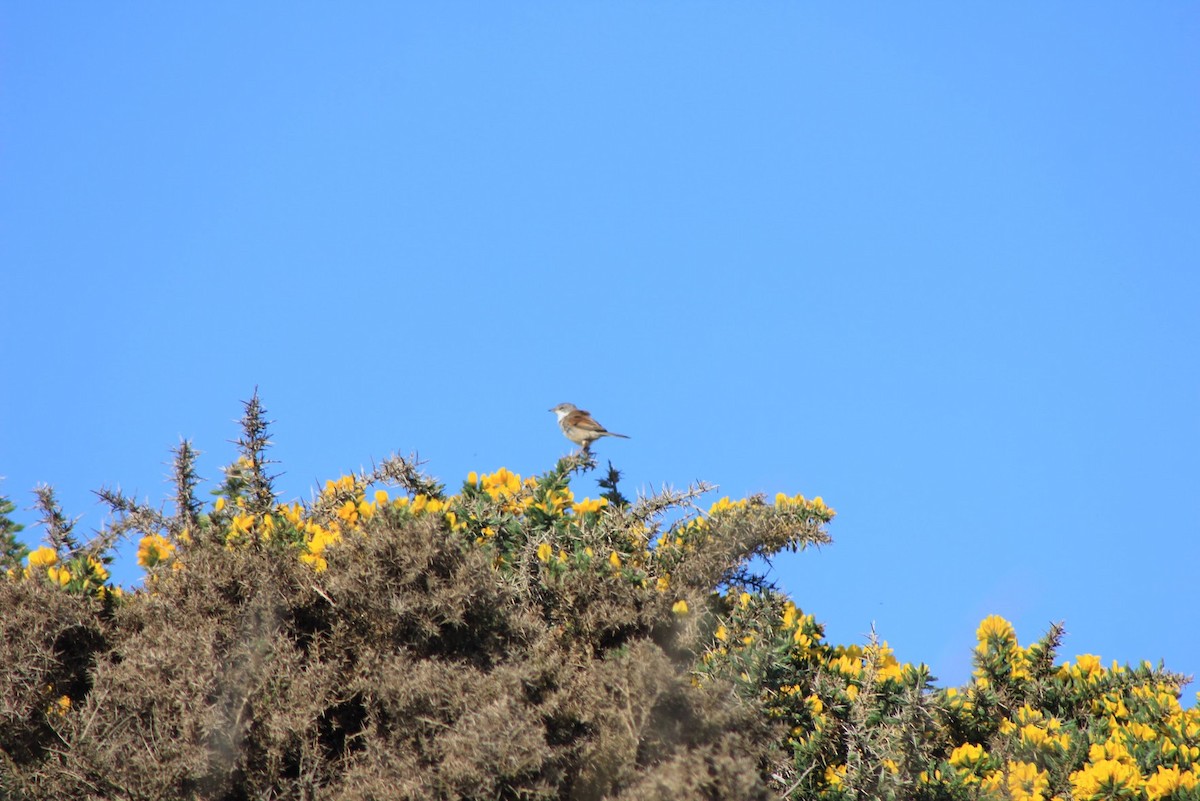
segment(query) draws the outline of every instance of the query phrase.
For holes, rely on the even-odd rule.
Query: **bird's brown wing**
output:
[[[599,433],[607,433],[605,428],[593,419],[588,412],[581,410],[576,410],[567,415],[562,422],[569,426]]]

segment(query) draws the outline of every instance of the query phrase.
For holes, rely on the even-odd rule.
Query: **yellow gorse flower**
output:
[[[71,700],[69,696],[65,695],[61,695],[55,702],[51,704],[47,711],[47,713],[59,717],[65,717],[71,709]]]
[[[1006,766],[1007,779],[1006,785],[1013,801],[1043,801],[1049,789],[1049,776],[1046,770],[1040,770],[1036,764],[1027,762],[1017,762],[1009,761]]]
[[[29,553],[28,558],[29,567],[34,569],[47,567],[56,563],[58,559],[57,554],[54,549],[46,546],[42,546]]]
[[[607,505],[607,499],[603,498],[592,500],[585,498],[584,500],[573,504],[571,509],[577,514],[585,514],[598,511]]]
[[[708,511],[709,516],[721,513],[740,509],[744,509],[748,506],[748,502],[745,498],[735,501],[731,501],[727,495],[712,505]]]
[[[796,624],[797,614],[798,610],[793,602],[789,601],[784,604],[782,615],[782,622],[784,630],[791,630]]]
[[[1191,770],[1182,770],[1176,766],[1165,767],[1160,764],[1155,775],[1147,778],[1144,784],[1143,788],[1150,801],[1158,801],[1181,791],[1187,792],[1194,791],[1200,784],[1195,773]]]
[[[1110,760],[1101,760],[1071,774],[1070,781],[1075,797],[1080,799],[1101,798],[1115,798],[1135,795],[1142,779],[1136,765]]]
[[[844,654],[830,660],[829,665],[832,669],[850,678],[856,678],[860,676],[862,672],[862,665],[860,660]]]
[[[499,499],[503,497],[510,497],[516,495],[521,490],[521,477],[502,467],[494,473],[482,476],[482,489],[493,499]],[[467,478],[470,482],[470,474]]]
[[[955,748],[949,759],[951,765],[958,767],[973,765],[983,761],[986,757],[986,753],[982,745],[968,743]]]
[[[1100,657],[1092,654],[1083,654],[1076,657],[1076,664],[1072,666],[1069,662],[1064,664],[1059,670],[1059,676],[1065,678],[1071,678],[1089,683],[1094,683],[1104,676],[1105,670],[1100,661]]]
[[[69,583],[72,577],[70,572],[66,567],[52,566],[46,569],[48,577],[54,582],[64,587]]]
[[[984,651],[990,641],[997,640],[1006,644],[1015,644],[1017,641],[1014,629],[1009,622],[999,615],[991,615],[983,620],[977,631],[977,638],[979,642],[978,650]]]
[[[175,546],[165,537],[155,534],[150,534],[140,539],[137,554],[137,561],[140,566],[148,569],[171,558],[175,550]]]

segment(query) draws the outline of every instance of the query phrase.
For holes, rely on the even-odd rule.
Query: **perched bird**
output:
[[[623,438],[629,438],[628,436],[608,431],[591,417],[589,412],[578,409],[575,405],[568,403],[562,403],[549,410],[556,414],[560,426],[565,436],[574,443],[580,445],[585,453],[589,451],[591,443],[602,437],[609,436]]]

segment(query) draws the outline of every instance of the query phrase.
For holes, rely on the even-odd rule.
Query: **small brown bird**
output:
[[[574,443],[582,446],[582,452],[589,452],[591,442],[606,436],[629,438],[628,436],[608,431],[591,417],[589,412],[578,409],[575,405],[568,403],[562,403],[549,410],[556,414],[560,426],[565,436]]]

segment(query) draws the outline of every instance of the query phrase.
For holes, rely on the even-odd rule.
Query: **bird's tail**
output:
[[[626,435],[612,432],[604,432],[609,436],[628,439],[630,437]]]

